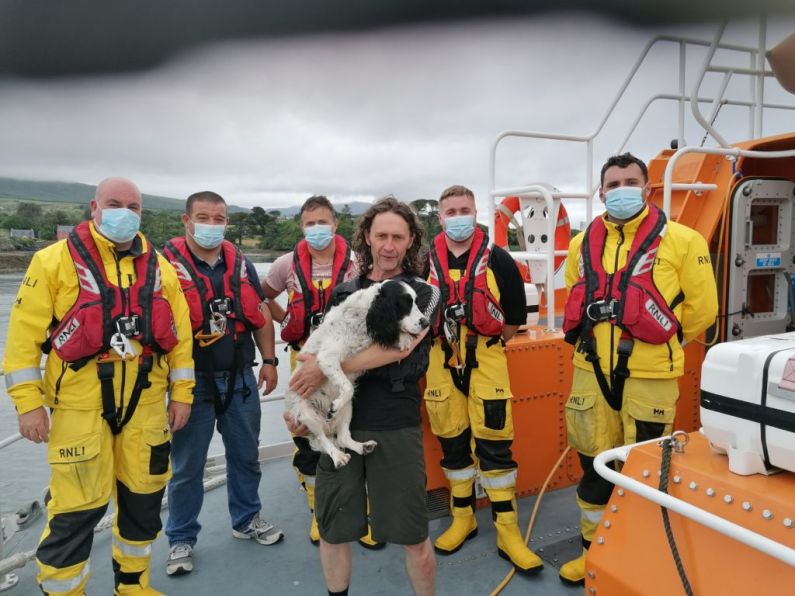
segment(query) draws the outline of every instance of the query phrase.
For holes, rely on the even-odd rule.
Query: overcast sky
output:
[[[153,71],[107,77],[34,81],[0,80],[0,176],[95,184],[108,175],[124,175],[136,181],[144,192],[181,198],[201,189],[214,189],[234,204],[271,208],[299,204],[312,193],[327,194],[335,201],[364,200],[391,193],[404,200],[436,198],[444,187],[458,182],[474,189],[485,215],[490,143],[501,130],[518,129],[581,135],[591,134],[646,42],[657,33],[673,33],[710,39],[716,25],[693,25],[662,29],[634,29],[602,18],[569,14],[486,22],[387,29],[356,34],[303,37],[212,46],[175,59]],[[498,187],[543,180],[567,191],[584,187],[585,149],[570,144],[508,143],[498,157]],[[672,43],[655,50],[619,108],[622,116],[611,121],[595,148],[595,169],[615,151],[630,122],[651,92],[677,92],[677,51]],[[650,159],[676,135],[675,106],[659,104],[627,145],[643,159]],[[725,107],[715,123],[732,142],[747,136],[748,117],[742,109]],[[795,14],[772,19],[767,38],[770,46],[795,31]],[[730,24],[725,40],[755,46],[756,22]],[[795,111],[766,116],[766,132],[795,128]],[[747,78],[731,85],[732,96],[749,98]],[[687,133],[688,144],[699,144],[703,135],[692,126]],[[770,101],[794,101],[783,92],[770,95]],[[726,52],[721,63],[737,63],[736,57]],[[714,87],[720,79],[714,75],[704,88]],[[698,65],[703,54],[692,51]]]

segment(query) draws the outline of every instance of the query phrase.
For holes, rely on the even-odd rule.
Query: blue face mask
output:
[[[608,214],[612,217],[619,220],[625,220],[629,219],[640,212],[644,205],[643,188],[639,187],[618,187],[605,193],[605,204]]]
[[[459,242],[466,240],[474,234],[475,218],[473,215],[462,215],[460,216],[454,216],[445,218],[444,223],[444,229],[445,233],[451,240]]]
[[[123,243],[131,241],[135,236],[139,229],[140,225],[140,217],[134,212],[126,208],[110,208],[106,209],[101,209],[101,223],[98,228],[99,232],[114,243]]]
[[[306,240],[311,247],[317,250],[325,249],[330,243],[333,237],[332,226],[327,224],[317,224],[304,229],[304,235]]]
[[[199,246],[206,249],[211,249],[220,245],[224,238],[226,225],[214,225],[210,224],[194,223],[194,230],[192,237]]]

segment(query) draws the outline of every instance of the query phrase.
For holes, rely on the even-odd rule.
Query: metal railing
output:
[[[496,186],[497,150],[504,139],[513,138],[558,141],[585,145],[585,188],[579,191],[552,193],[555,199],[586,199],[586,218],[589,223],[593,218],[593,198],[598,186],[594,181],[594,142],[614,113],[618,104],[653,48],[660,43],[673,43],[679,46],[678,94],[657,94],[647,100],[630,125],[616,152],[621,153],[642,120],[651,104],[660,100],[678,102],[677,123],[677,147],[684,148],[685,111],[686,103],[690,104],[691,113],[696,122],[725,149],[728,145],[712,123],[721,105],[745,107],[749,110],[748,138],[760,137],[763,132],[763,113],[765,109],[795,110],[795,105],[764,102],[764,79],[774,75],[765,65],[766,19],[761,17],[759,29],[759,41],[756,47],[721,42],[727,23],[720,25],[711,41],[667,35],[656,36],[646,44],[594,130],[588,135],[559,134],[540,131],[526,131],[510,130],[499,133],[492,143],[489,158],[489,217],[490,241],[494,242],[495,201],[502,197],[519,194],[523,187],[498,190]],[[688,46],[708,48],[691,93],[686,94],[687,52]],[[690,190],[705,191],[715,189],[715,185],[699,183],[672,183],[671,159],[668,164],[664,185],[665,207],[666,214],[670,214],[670,194],[672,190]],[[724,97],[733,74],[749,76],[751,100],[733,99]],[[749,68],[712,65],[717,49],[738,52],[749,57]],[[700,96],[699,92],[707,72],[724,74],[718,90],[713,98]],[[708,117],[702,115],[699,105],[703,103],[709,103],[713,106]],[[563,251],[555,251],[551,242],[546,262]],[[510,251],[513,257],[528,259],[527,254]],[[554,295],[554,286],[550,286],[548,274],[548,296]],[[762,152],[755,152],[751,157],[759,157]],[[697,148],[687,148],[688,153]],[[776,157],[772,153],[766,157]]]
[[[597,455],[594,460],[594,468],[600,476],[618,486],[631,491],[639,496],[679,514],[693,521],[789,565],[795,567],[795,549],[789,547],[673,496],[616,471],[608,465],[616,461],[625,463],[631,450],[635,447],[669,439],[669,436],[657,439],[611,449]]]

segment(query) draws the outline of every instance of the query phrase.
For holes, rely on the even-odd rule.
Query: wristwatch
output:
[[[275,367],[278,366],[279,362],[278,357],[273,357],[275,358],[262,358],[262,364],[267,364],[271,365]]]

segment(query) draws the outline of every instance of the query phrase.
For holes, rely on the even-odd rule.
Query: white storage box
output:
[[[730,470],[738,474],[770,473],[770,466],[795,472],[795,333],[759,337],[716,345],[709,350],[702,367],[701,388],[701,414],[702,430],[712,444],[728,453]]]

